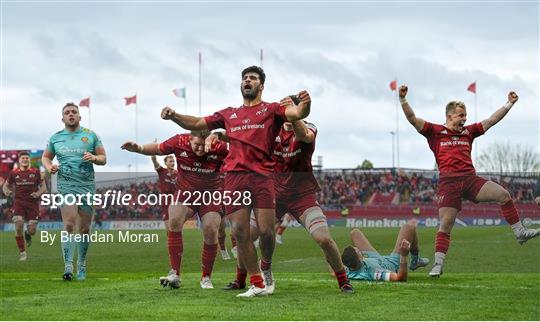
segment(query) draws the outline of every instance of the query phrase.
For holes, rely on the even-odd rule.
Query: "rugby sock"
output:
[[[286,226],[281,226],[281,225],[277,227],[276,232],[277,235],[282,235],[286,228]]]
[[[350,282],[349,281],[349,279],[347,277],[346,271],[343,269],[342,269],[338,271],[334,271],[336,277],[338,282],[339,286],[340,287],[346,283]]]
[[[516,208],[512,200],[511,200],[506,203],[502,205],[501,206],[501,210],[504,217],[507,222],[511,225],[513,225],[519,222],[519,216]]]
[[[414,261],[418,260],[419,255],[419,251],[417,247],[413,248],[411,248],[410,252],[412,261]]]
[[[15,236],[16,243],[18,248],[21,253],[25,251],[25,244],[24,237],[22,236]]]
[[[247,272],[246,270],[241,268],[237,266],[236,271],[236,279],[239,283],[240,284],[245,285],[247,277]]]
[[[204,243],[203,248],[201,260],[202,266],[202,275],[203,277],[207,276],[210,277],[212,272],[215,260],[217,253],[217,244],[211,245]]]
[[[66,264],[72,265],[73,264],[73,260],[75,248],[75,242],[73,239],[73,234],[70,233],[68,236],[68,241],[62,241],[61,244],[64,262]]]
[[[77,267],[78,266],[85,266],[86,264],[86,257],[89,245],[90,242],[88,240],[84,240],[77,243],[78,253]]]
[[[446,254],[450,245],[450,234],[438,231],[436,235],[435,250],[436,254],[437,252],[439,253]]]
[[[222,235],[224,236],[219,236],[218,239],[220,250],[224,251],[225,249],[226,251],[225,238],[226,240],[226,235]]]
[[[434,256],[435,258],[435,264],[440,264],[442,265],[444,261],[445,257],[446,254],[441,252],[435,252]]]
[[[253,286],[254,285],[259,288],[265,288],[265,285],[262,277],[261,274],[255,274],[250,276],[250,282]]]
[[[269,261],[263,258],[261,258],[261,264],[260,266],[261,270],[265,271],[270,270],[271,270],[271,261]]]
[[[168,234],[168,240],[167,238],[168,243],[169,261],[172,269],[180,276],[180,269],[183,250],[182,232],[177,232],[169,231]]]

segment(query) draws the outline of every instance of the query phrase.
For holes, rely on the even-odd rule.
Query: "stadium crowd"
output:
[[[387,195],[397,193],[397,203],[404,204],[432,203],[436,190],[438,178],[434,171],[404,171],[396,172],[392,170],[371,170],[373,171],[344,169],[315,172],[321,189],[318,195],[319,204],[327,206],[352,205],[367,204],[375,194]],[[115,206],[105,208],[96,207],[96,217],[101,220],[116,219],[142,219],[159,220],[161,216],[161,210],[160,206],[139,205],[135,206]],[[483,176],[500,184],[511,192],[513,199],[519,203],[528,203],[533,201],[533,189],[537,179],[533,177],[511,176],[501,176],[493,174],[488,174]],[[157,178],[145,179],[141,182],[128,184],[115,184],[110,186],[98,188],[96,192],[102,194],[109,190],[120,191],[124,194],[132,194],[132,200],[136,200],[139,194],[159,194]],[[60,220],[60,214],[58,209],[40,207],[40,220]],[[0,220],[9,220],[11,216],[11,199],[4,199],[6,203],[0,204]]]

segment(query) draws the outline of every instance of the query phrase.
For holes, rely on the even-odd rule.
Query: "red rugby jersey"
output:
[[[160,192],[166,194],[175,192],[178,178],[178,172],[175,168],[170,171],[166,168],[160,166],[156,171],[158,174],[158,178],[159,188]]]
[[[200,157],[194,153],[190,143],[190,134],[178,134],[159,144],[159,148],[162,154],[174,154],[176,158],[178,174],[177,185],[177,189],[194,191],[197,190],[201,191],[221,189],[221,180],[219,176],[219,172],[224,159],[228,153],[227,144],[223,142],[218,142],[214,147],[212,151]]]
[[[278,135],[275,139],[276,143],[273,150],[273,157],[276,162],[275,169],[275,188],[278,196],[288,198],[309,193],[314,193],[320,190],[318,183],[314,176],[311,162],[313,153],[315,149],[315,139],[311,144],[295,140],[294,130],[288,131],[282,127]],[[308,129],[314,133],[316,139],[317,131],[315,125],[306,122]]]
[[[40,171],[37,169],[31,167],[23,172],[20,168],[15,169],[10,172],[8,176],[7,181],[9,185],[15,185],[14,192],[14,199],[18,201],[35,201],[38,199],[30,197],[30,194],[37,191],[42,181]]]
[[[285,111],[286,107],[282,106],[278,103],[272,103],[263,102],[254,106],[242,106],[237,108],[230,107],[219,111],[210,116],[205,117],[206,124],[210,130],[221,128],[226,129],[226,134],[230,140],[230,152],[225,159],[222,171],[227,172],[238,172],[245,171],[268,175],[272,173],[274,164],[272,157],[272,150],[276,136],[277,136],[281,127],[286,120]]]
[[[448,177],[475,174],[475,169],[471,157],[473,139],[485,133],[481,123],[477,123],[465,126],[461,132],[456,132],[441,125],[426,122],[420,133],[427,138],[430,148],[433,152],[438,166],[441,177]]]

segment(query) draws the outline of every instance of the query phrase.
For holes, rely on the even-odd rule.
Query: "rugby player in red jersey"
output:
[[[46,186],[39,170],[30,166],[30,157],[28,152],[20,152],[18,156],[18,168],[12,170],[9,174],[3,186],[3,191],[5,195],[9,197],[13,194],[13,214],[12,219],[15,225],[15,238],[20,254],[19,260],[24,262],[27,258],[26,247],[24,239],[25,239],[29,247],[31,243],[31,238],[36,232],[37,225],[39,218],[39,198],[46,190]],[[24,232],[24,221],[28,221],[27,229]]]
[[[208,117],[195,117],[176,113],[171,107],[165,107],[162,111],[161,118],[173,121],[183,128],[190,130],[204,130],[225,129],[230,141],[230,152],[225,159],[222,171],[226,172],[224,183],[224,193],[242,192],[249,197],[243,200],[241,205],[229,203],[225,205],[225,210],[232,223],[232,233],[237,242],[239,260],[245,264],[252,286],[244,293],[238,294],[238,297],[250,297],[270,294],[273,288],[266,289],[265,284],[270,287],[273,283],[271,268],[271,261],[275,244],[274,224],[275,220],[275,195],[272,174],[273,170],[272,149],[276,137],[284,122],[299,120],[309,116],[311,100],[307,91],[301,91],[298,95],[301,103],[296,107],[264,102],[262,96],[266,76],[262,68],[253,66],[243,69],[240,88],[243,98],[243,105],[237,108],[231,107],[219,111]],[[257,255],[253,244],[250,240],[250,210],[253,209],[261,234],[261,268],[257,263]],[[262,270],[265,280],[261,275]]]
[[[152,155],[151,158],[154,168],[158,174],[158,180],[159,190],[161,194],[174,194],[176,190],[176,186],[177,182],[178,172],[175,168],[175,163],[173,155],[169,155],[164,158],[165,168],[161,166],[157,159],[155,155]],[[169,215],[168,211],[169,207],[169,201],[168,199],[163,203],[161,204],[162,214],[162,219],[164,222],[167,233],[168,231],[168,223]]]
[[[417,117],[406,99],[408,90],[407,86],[400,86],[399,95],[402,108],[407,119],[415,128],[418,132],[427,138],[430,148],[434,153],[439,170],[440,176],[436,198],[439,210],[440,225],[435,242],[435,263],[429,275],[437,278],[443,273],[443,263],[450,244],[450,234],[456,218],[461,208],[462,198],[476,203],[481,202],[497,202],[501,207],[501,211],[506,221],[510,224],[518,242],[522,244],[540,234],[540,229],[526,229],[520,221],[517,210],[508,191],[496,183],[477,176],[471,157],[472,145],[474,139],[484,133],[503,118],[519,98],[515,92],[509,92],[507,103],[488,118],[478,123],[465,126],[467,118],[466,106],[463,102],[455,101],[449,102],[446,107],[446,121],[444,125],[433,124]]]
[[[317,201],[316,194],[320,189],[313,172],[311,161],[315,146],[317,131],[315,125],[302,121],[285,122],[275,140],[273,151],[273,157],[275,161],[274,184],[276,192],[276,218],[279,220],[287,214],[292,215],[298,222],[302,224],[321,248],[338,281],[339,288],[345,293],[355,293],[349,281],[336,244],[330,234],[326,218]],[[224,290],[244,289],[246,275],[240,262],[237,268],[237,278],[226,286]],[[280,104],[284,106],[291,106],[299,103],[294,95],[281,100]],[[252,223],[251,238],[255,240],[258,235],[257,223]]]
[[[172,154],[176,156],[178,172],[177,189],[173,202],[169,208],[169,221],[168,242],[169,258],[171,270],[167,276],[159,278],[161,285],[179,289],[180,283],[180,271],[183,249],[182,229],[185,221],[197,213],[202,223],[204,241],[201,258],[202,266],[202,275],[200,283],[202,288],[214,288],[210,279],[218,248],[218,231],[221,220],[222,212],[221,208],[222,182],[219,173],[223,160],[228,153],[227,145],[223,143],[217,144],[211,152],[206,153],[204,149],[204,143],[209,131],[192,131],[191,134],[182,134],[176,135],[159,144],[155,143],[140,145],[134,142],[127,142],[122,145],[122,149],[146,155],[157,155]]]

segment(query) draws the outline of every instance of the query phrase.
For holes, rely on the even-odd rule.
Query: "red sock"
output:
[[[232,234],[230,236],[232,244],[232,247],[236,247],[237,243],[236,240]]]
[[[261,270],[270,270],[271,268],[271,261],[269,261],[263,258],[261,258]]]
[[[16,243],[20,252],[24,252],[25,250],[25,242],[23,236],[16,236],[15,239],[16,239]]]
[[[250,276],[250,282],[253,286],[254,285],[259,288],[265,288],[265,287],[262,276],[259,274],[255,274]]]
[[[504,217],[507,222],[511,225],[512,225],[519,222],[519,216],[516,208],[512,200],[511,200],[506,203],[502,205],[501,206],[501,210]]]
[[[344,284],[349,282],[349,280],[347,277],[346,271],[343,269],[339,271],[334,271],[336,277],[339,285],[340,287]]]
[[[175,270],[178,275],[180,274],[180,269],[183,250],[183,245],[182,232],[178,232],[168,231],[168,243],[169,259],[171,268]]]
[[[435,249],[436,252],[440,252],[446,254],[450,245],[450,234],[449,234],[442,232],[437,232],[436,236]]]
[[[240,284],[244,284],[245,285],[247,277],[247,272],[246,270],[239,267],[237,267],[236,270],[237,272],[236,279]]]
[[[286,226],[278,226],[276,230],[276,234],[278,235],[282,235],[286,228]]]
[[[211,245],[204,243],[203,248],[201,259],[202,267],[202,277],[206,276],[210,277],[212,272],[217,252],[217,248],[218,246],[217,244]]]
[[[222,251],[226,250],[225,240],[226,236],[227,235],[222,235],[224,236],[219,236],[218,239],[219,246]]]

